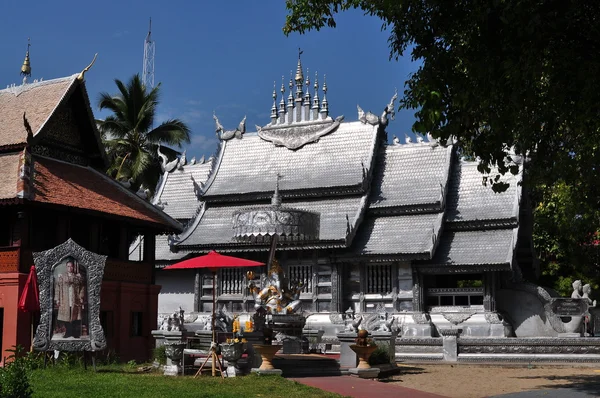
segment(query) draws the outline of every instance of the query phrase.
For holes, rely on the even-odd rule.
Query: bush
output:
[[[167,358],[165,348],[167,348],[163,345],[158,347],[154,348],[153,352],[153,356],[155,361],[162,365],[165,365],[166,363]]]
[[[0,397],[28,398],[32,396],[33,392],[29,380],[29,373],[27,355],[26,355],[22,346],[16,346],[15,348],[7,351],[12,353],[7,359],[4,367],[0,369]]]
[[[369,364],[372,365],[385,364],[389,364],[390,362],[389,349],[389,345],[384,343],[377,344],[377,348],[369,358]]]

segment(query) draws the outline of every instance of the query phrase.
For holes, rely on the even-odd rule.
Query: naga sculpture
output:
[[[293,314],[298,310],[301,304],[299,297],[303,287],[302,283],[298,282],[289,282],[284,276],[282,268],[277,260],[273,259],[264,288],[261,291],[253,282],[253,274],[250,270],[248,277],[249,282],[249,289],[254,293],[255,301],[255,309],[264,308],[272,314]]]
[[[388,114],[392,120],[394,120],[395,114],[395,101],[398,97],[397,90],[384,110],[379,118],[377,115],[376,115],[369,111],[365,113],[361,107],[357,104],[358,115],[358,119],[364,124],[378,125],[387,126],[389,122]]]
[[[244,117],[235,130],[226,130],[219,121],[219,120],[213,112],[213,119],[215,120],[217,137],[222,141],[226,141],[231,139],[235,137],[235,138],[241,139],[246,130],[245,126],[246,116]]]

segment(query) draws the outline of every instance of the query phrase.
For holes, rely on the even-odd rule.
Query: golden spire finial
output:
[[[25,77],[27,77],[31,76],[31,70],[30,59],[29,50],[31,45],[30,42],[30,38],[28,38],[28,42],[26,54],[21,70],[20,74],[24,76]]]
[[[299,47],[298,50],[298,61],[296,73],[295,77],[295,81],[298,83],[299,81],[300,86],[301,86],[304,80],[302,69],[301,59],[301,55],[303,52]]]
[[[84,79],[84,75],[93,65],[94,64],[97,57],[98,53],[96,53],[91,63],[86,67],[80,73],[77,78],[78,80],[83,81]]]

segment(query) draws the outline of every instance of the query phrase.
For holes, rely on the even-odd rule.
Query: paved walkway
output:
[[[408,388],[368,379],[361,379],[357,377],[349,376],[332,376],[330,377],[315,377],[293,378],[289,379],[303,384],[345,396],[357,398],[389,397],[400,398],[445,398],[444,396],[420,391]]]

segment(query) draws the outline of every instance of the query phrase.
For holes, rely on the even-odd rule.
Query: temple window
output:
[[[131,313],[131,336],[138,337],[143,335],[143,313],[141,312],[135,312],[135,311]]]
[[[288,280],[293,281],[301,282],[303,286],[301,293],[313,293],[313,265],[290,265],[288,268]]]
[[[366,265],[366,279],[365,294],[387,294],[392,292],[393,284],[395,279],[392,275],[392,264],[387,264],[379,265]]]
[[[483,296],[484,292],[482,278],[482,274],[462,274],[460,275],[441,275],[429,276],[426,281],[426,302],[429,307],[446,306],[479,306],[483,305]]]
[[[244,275],[247,270],[240,268],[226,268],[219,271],[219,277],[218,275],[219,285],[219,295],[241,295],[245,288],[244,283]]]

